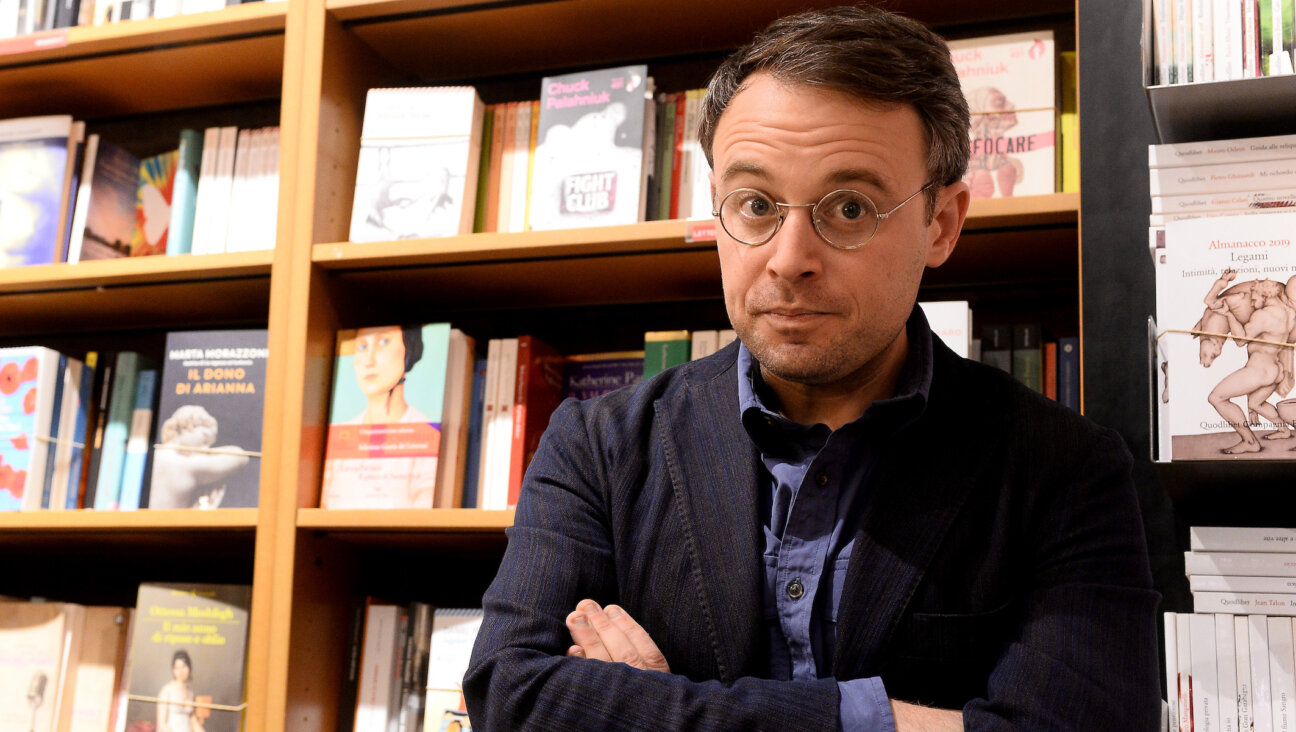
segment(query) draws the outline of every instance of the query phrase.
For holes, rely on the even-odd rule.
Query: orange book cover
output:
[[[497,214],[496,231],[505,232],[510,231],[510,212],[512,204],[513,173],[516,151],[516,130],[518,119],[518,102],[510,102],[506,105],[504,117],[503,136],[499,190],[499,206]]]
[[[500,203],[500,176],[504,141],[505,135],[504,130],[505,104],[497,104],[491,106],[494,123],[492,135],[489,171],[486,189],[485,224],[483,229],[487,232],[497,232],[497,227]]]
[[[1051,399],[1057,400],[1057,343],[1050,341],[1044,343],[1043,362],[1043,377],[1044,395]]]
[[[540,104],[538,99],[531,102],[531,126],[529,139],[528,160],[528,168],[526,186],[526,194],[525,219],[522,231],[530,231],[530,219],[533,184],[533,176],[535,165],[535,155],[537,144],[540,110]]]

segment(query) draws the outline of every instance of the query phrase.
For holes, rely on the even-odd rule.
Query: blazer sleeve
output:
[[[743,677],[732,684],[636,669],[620,664],[564,656],[572,641],[563,621],[581,599],[589,597],[606,603],[618,601],[617,576],[607,488],[610,469],[598,440],[591,435],[585,407],[571,399],[556,411],[527,473],[500,570],[483,598],[484,618],[462,686],[474,730],[735,730],[837,730],[839,689],[835,679],[787,682]]]
[[[966,730],[1155,730],[1160,722],[1160,691],[1156,613],[1159,596],[1152,589],[1140,512],[1131,476],[1132,458],[1117,434],[1103,429],[1097,438],[1062,429],[1055,436],[1086,447],[1072,464],[1051,465],[1041,470],[1032,505],[1023,509],[1027,518],[1024,530],[1035,555],[1024,563],[1031,580],[1022,605],[1022,620],[989,675],[986,698],[973,699],[963,709]]]

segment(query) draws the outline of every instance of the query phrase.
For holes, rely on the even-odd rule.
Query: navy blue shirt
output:
[[[874,402],[858,419],[833,431],[824,424],[804,425],[790,421],[768,406],[777,402],[764,383],[757,363],[743,344],[738,345],[739,396],[742,424],[758,449],[764,469],[761,474],[765,580],[764,614],[771,642],[770,673],[772,679],[801,680],[831,677],[837,612],[859,520],[867,500],[869,478],[877,459],[875,436],[893,432],[920,416],[926,405],[932,377],[932,335],[921,310],[916,307],[907,324],[909,352],[898,379],[894,397]],[[844,730],[894,730],[889,703],[880,677],[841,682],[841,721]]]

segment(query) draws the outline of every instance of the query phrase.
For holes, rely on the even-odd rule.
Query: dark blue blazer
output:
[[[527,475],[500,571],[484,598],[485,617],[463,685],[474,730],[837,730],[839,695],[836,680],[769,681],[768,634],[763,620],[759,456],[738,419],[736,345],[641,384],[589,402],[567,401],[555,414]],[[890,698],[962,710],[967,730],[1152,730],[1160,719],[1156,609],[1128,452],[1117,435],[1030,391],[999,370],[959,358],[936,340],[930,401],[919,420],[883,439],[836,619],[835,680],[881,675]],[[622,605],[652,635],[671,665],[670,675],[563,656],[571,641],[563,620],[581,598]]]

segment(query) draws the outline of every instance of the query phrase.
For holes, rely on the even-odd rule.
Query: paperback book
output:
[[[635,223],[643,219],[647,168],[644,164],[647,120],[653,87],[644,64],[544,78],[542,85],[530,215],[532,229],[545,230]]]
[[[73,134],[73,119],[69,116],[48,116],[0,120],[0,268],[55,263],[63,258],[61,234],[64,225],[68,196],[66,175],[70,164],[69,141]]]
[[[376,327],[339,331],[320,507],[329,508],[432,508],[441,444],[442,419],[450,334],[449,323]]]
[[[148,508],[187,508],[256,507],[258,500],[268,338],[266,330],[182,331],[168,334],[163,365]]]
[[[145,256],[167,254],[167,237],[171,220],[171,207],[178,162],[178,151],[169,151],[145,159],[140,163],[136,203],[136,223],[131,248],[131,256]]]
[[[131,725],[165,725],[178,730],[202,729],[206,732],[237,732],[243,727],[244,689],[251,587],[246,585],[146,583],[139,586],[129,653],[129,702],[126,709],[126,729],[132,729]]]
[[[70,264],[86,260],[108,259],[129,256],[135,233],[140,160],[129,152],[96,135],[91,135],[87,143],[67,260]]]
[[[54,397],[61,374],[58,353],[42,347],[0,348],[0,510],[34,510],[40,508],[46,470],[53,435],[51,431],[53,415],[57,407]]]
[[[423,729],[428,732],[438,732],[442,730],[458,730],[465,731],[470,729],[462,689],[462,679],[467,670],[472,649],[483,618],[483,611],[479,608],[471,609],[440,608],[435,610],[432,627],[430,659],[428,665],[426,707]]]

